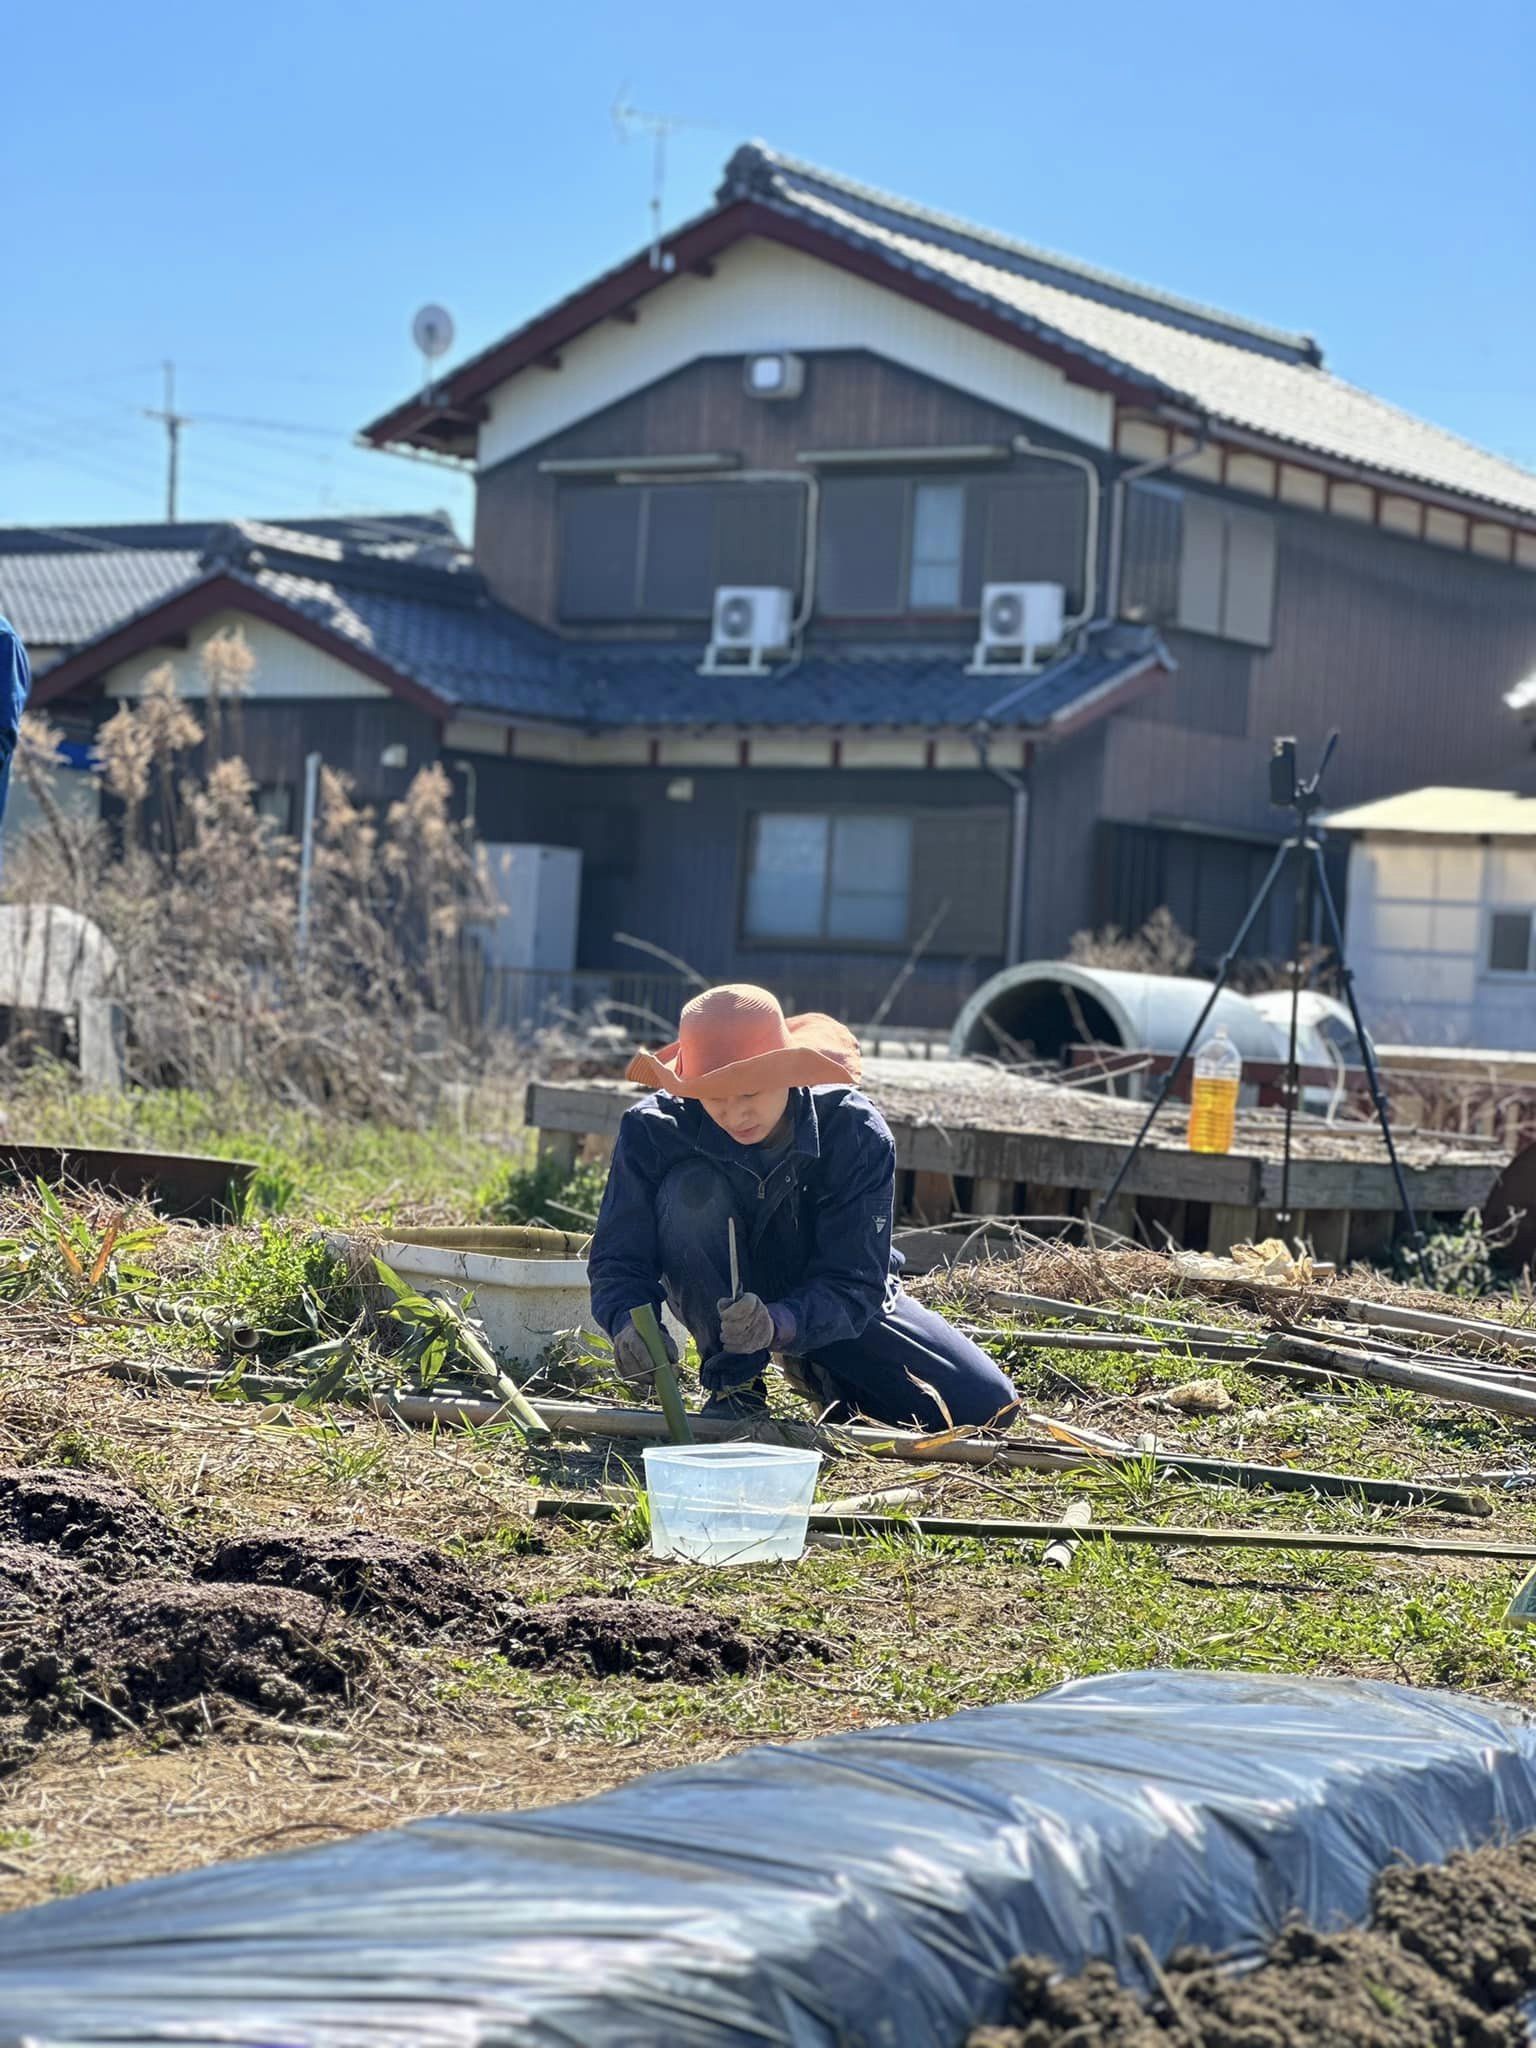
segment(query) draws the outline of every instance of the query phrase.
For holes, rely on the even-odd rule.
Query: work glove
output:
[[[774,1315],[758,1296],[752,1293],[745,1293],[735,1300],[726,1299],[718,1303],[722,1344],[725,1351],[735,1354],[749,1354],[770,1349],[778,1339]]]
[[[648,1349],[640,1333],[632,1323],[626,1323],[613,1340],[614,1369],[632,1390],[642,1392],[654,1387],[655,1367]],[[658,1319],[662,1342],[669,1363],[676,1365],[678,1358],[677,1349],[664,1323]]]

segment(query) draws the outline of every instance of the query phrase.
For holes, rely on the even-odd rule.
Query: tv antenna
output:
[[[651,227],[650,268],[668,274],[675,270],[675,257],[662,249],[662,218],[667,162],[667,143],[669,136],[680,130],[713,128],[718,125],[643,111],[635,107],[626,97],[622,87],[611,110],[615,128],[620,140],[625,143],[637,136],[648,136],[652,142],[652,185],[649,209]]]
[[[423,390],[428,393],[432,390],[432,364],[452,347],[455,332],[453,320],[446,309],[433,302],[422,306],[414,316],[411,328],[412,337],[423,358]]]

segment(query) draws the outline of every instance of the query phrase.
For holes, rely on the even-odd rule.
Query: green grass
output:
[[[254,1161],[261,1168],[251,1194],[252,1213],[291,1214],[321,1222],[386,1224],[403,1208],[433,1204],[468,1221],[479,1215],[479,1191],[507,1170],[509,1149],[521,1163],[531,1141],[514,1126],[516,1110],[509,1100],[472,1107],[469,1136],[444,1122],[408,1128],[351,1123],[236,1092],[219,1101],[183,1089],[129,1090],[119,1095],[81,1093],[57,1070],[35,1066],[21,1075],[6,1104],[11,1136],[36,1142],[205,1153]],[[480,1123],[502,1123],[510,1134],[504,1139],[476,1134]]]

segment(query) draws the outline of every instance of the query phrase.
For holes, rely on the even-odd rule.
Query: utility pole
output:
[[[174,364],[168,360],[164,365],[165,397],[163,409],[145,409],[145,417],[164,423],[167,433],[168,449],[167,496],[167,523],[176,524],[179,451],[179,436],[182,428],[193,423],[191,419],[176,412],[174,397]]]

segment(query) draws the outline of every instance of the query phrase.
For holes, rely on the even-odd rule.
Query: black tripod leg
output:
[[[1281,1188],[1277,1222],[1288,1227],[1292,1221],[1290,1194],[1294,1121],[1300,1094],[1298,1061],[1299,999],[1303,982],[1303,948],[1310,928],[1312,908],[1312,869],[1310,861],[1302,860],[1298,877],[1293,952],[1288,1054],[1285,1087]]]
[[[1427,1270],[1423,1253],[1424,1242],[1395,1145],[1387,1104],[1383,1093],[1371,1043],[1365,1029],[1354,990],[1354,978],[1346,957],[1343,932],[1329,884],[1322,847],[1315,839],[1308,844],[1329,935],[1339,961],[1339,977],[1359,1045],[1368,1086],[1395,1181],[1400,1210],[1407,1227],[1410,1246],[1427,1280]]]
[[[1288,855],[1302,842],[1290,838],[1280,846],[1258,892],[1226,954],[1222,958],[1208,998],[1195,1021],[1182,1048],[1153,1099],[1145,1119],[1096,1211],[1095,1221],[1101,1221],[1122,1186],[1170,1092],[1174,1087],[1227,981],[1233,965],[1281,873]]]

